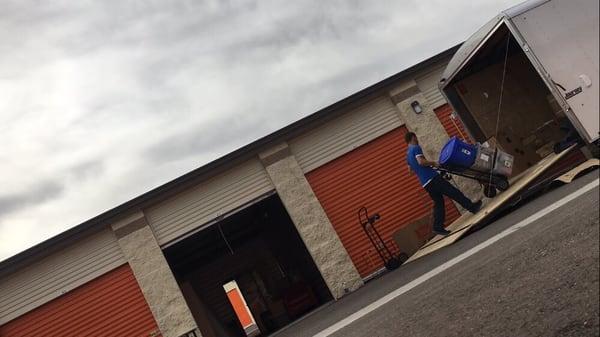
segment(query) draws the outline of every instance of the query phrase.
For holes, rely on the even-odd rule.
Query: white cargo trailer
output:
[[[531,0],[504,11],[481,28],[462,45],[449,63],[440,80],[439,87],[475,140],[482,142],[491,139],[499,146],[515,156],[515,169],[517,173],[533,165],[552,151],[576,137],[588,143],[599,143],[599,0]]]

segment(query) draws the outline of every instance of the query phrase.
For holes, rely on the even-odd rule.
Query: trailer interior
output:
[[[165,249],[165,255],[203,336],[212,337],[225,337],[266,336],[280,329],[323,304],[332,300],[332,296],[278,196],[275,194],[222,220],[176,244]]]
[[[446,94],[458,112],[460,118],[466,126],[475,140],[482,143],[489,142],[514,156],[513,176],[523,172],[564,144],[578,138],[572,125],[550,91],[547,86],[505,24],[500,24],[488,39],[471,57],[444,88]]]

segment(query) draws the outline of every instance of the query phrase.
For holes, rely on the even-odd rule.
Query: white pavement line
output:
[[[494,236],[465,252],[442,264],[392,292],[352,314],[346,318],[334,324],[328,328],[314,335],[314,337],[324,337],[329,336],[363,317],[424,282],[473,255],[503,238],[523,228],[587,192],[599,185],[599,180],[596,179],[574,192],[559,200]]]

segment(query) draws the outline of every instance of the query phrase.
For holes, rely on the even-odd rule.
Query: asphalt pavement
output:
[[[597,186],[537,220],[499,240],[381,305],[373,307],[381,299],[422,278],[424,274],[460,256],[534,214],[598,179],[598,169],[570,184],[563,186],[532,200],[452,245],[415,261],[368,283],[359,290],[325,306],[273,336],[282,337],[322,336],[324,330],[336,337],[447,336],[600,336],[599,279],[599,191]]]

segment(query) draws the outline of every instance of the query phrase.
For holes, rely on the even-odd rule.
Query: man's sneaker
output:
[[[483,200],[478,200],[478,201],[474,203],[474,207],[470,212],[474,214],[478,212],[482,207],[483,202],[481,201]]]
[[[446,230],[447,229],[433,229],[433,233],[434,233],[438,235],[446,236],[450,234],[451,234],[451,232]]]

